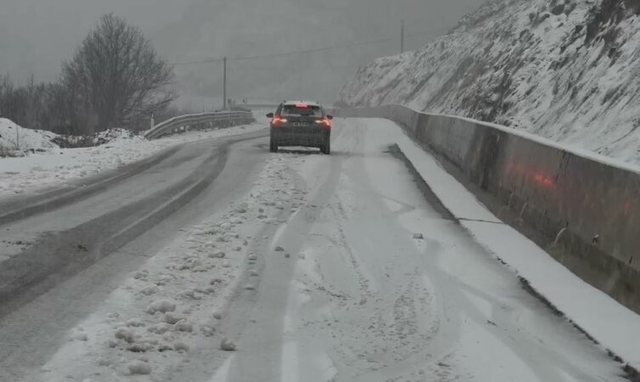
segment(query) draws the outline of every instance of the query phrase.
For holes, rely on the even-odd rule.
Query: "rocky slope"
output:
[[[546,137],[640,165],[640,42],[640,0],[494,0],[463,19],[450,33],[427,44],[423,49],[397,56],[381,58],[359,70],[355,78],[342,89],[339,102],[354,105],[405,104],[423,111],[460,115],[522,129]]]

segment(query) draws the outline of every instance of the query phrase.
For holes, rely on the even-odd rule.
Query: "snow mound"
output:
[[[640,165],[640,122],[636,106],[640,101],[640,76],[636,69],[640,64],[640,17],[637,3],[621,0],[578,1],[574,0],[494,0],[483,5],[479,10],[463,19],[450,33],[434,40],[418,51],[378,59],[359,70],[354,79],[342,89],[339,104],[354,106],[375,106],[383,104],[402,104],[421,111],[462,116],[524,130],[575,147],[582,148]]]
[[[120,144],[121,142],[136,141],[141,142],[147,140],[142,137],[136,135],[131,131],[119,128],[111,129],[88,136],[69,136],[59,135],[49,131],[28,129],[20,126],[8,119],[0,118],[0,156],[23,156],[28,153],[45,152],[62,148],[94,147],[109,144]]]
[[[225,337],[221,340],[220,348],[223,351],[233,352],[231,351],[236,351],[236,344],[232,341]]]
[[[94,139],[94,143],[96,146],[125,140],[138,140],[142,141],[147,140],[141,136],[138,136],[129,130],[118,128],[114,129],[110,129],[96,134]]]
[[[113,128],[115,129],[110,129],[90,135],[80,136],[58,136],[54,138],[54,142],[59,146],[65,148],[77,148],[96,147],[111,144],[126,144],[130,142],[143,142],[147,140],[144,137],[138,136],[131,131],[119,128]]]
[[[165,313],[170,312],[174,312],[176,309],[176,305],[173,301],[165,300],[157,300],[159,301],[155,301],[147,307],[146,311],[150,314],[155,314],[156,312]]]
[[[5,118],[0,118],[0,156],[22,156],[22,154],[29,152],[41,152],[59,148],[56,144],[52,142],[59,135],[47,131],[26,129]]]

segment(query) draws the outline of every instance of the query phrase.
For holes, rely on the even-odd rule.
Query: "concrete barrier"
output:
[[[552,256],[586,281],[605,292],[628,307],[640,313],[640,174],[638,170],[597,155],[564,148],[554,142],[504,127],[458,117],[420,113],[402,106],[392,105],[366,109],[342,109],[336,115],[344,117],[374,117],[390,119],[402,126],[416,141],[454,166],[461,177],[498,201],[501,209],[506,207],[519,217],[522,224],[511,224],[520,230],[524,224],[545,241],[541,244]],[[490,206],[497,214],[499,209]]]

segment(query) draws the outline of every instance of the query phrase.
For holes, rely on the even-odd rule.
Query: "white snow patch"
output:
[[[157,300],[159,301],[155,301],[147,307],[146,312],[150,314],[154,314],[157,312],[163,313],[172,312],[176,310],[176,303],[172,301],[166,300]]]
[[[12,155],[22,156],[25,152],[34,151],[45,151],[59,147],[51,141],[58,135],[49,131],[27,129],[20,126],[8,119],[4,118],[0,118],[0,154],[4,153]]]

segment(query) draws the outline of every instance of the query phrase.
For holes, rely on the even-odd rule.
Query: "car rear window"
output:
[[[313,105],[283,105],[281,115],[286,116],[299,116],[322,117],[323,115],[322,110],[319,106]]]

